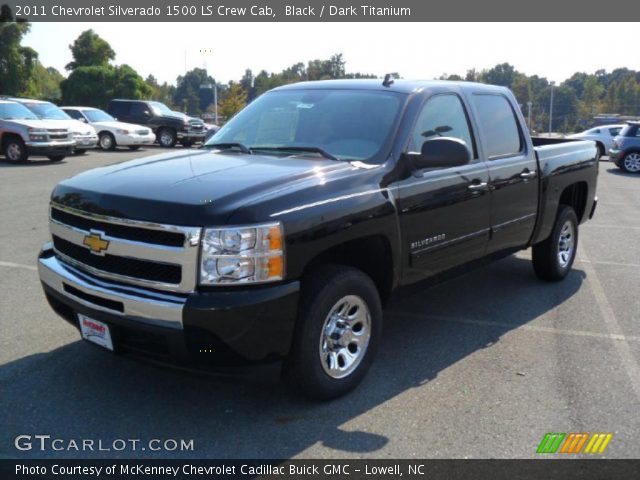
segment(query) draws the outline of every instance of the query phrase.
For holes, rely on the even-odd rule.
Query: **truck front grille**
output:
[[[184,233],[168,231],[155,230],[151,230],[134,226],[120,225],[72,214],[52,207],[51,214],[51,218],[57,222],[78,228],[82,230],[89,231],[93,229],[101,231],[107,235],[129,240],[160,245],[173,246],[179,247],[184,245],[185,241],[185,237]]]
[[[52,203],[50,213],[50,225],[54,249],[58,259],[84,271],[88,274],[129,284],[174,292],[186,293],[194,291],[197,283],[198,253],[201,228],[166,225],[94,214]],[[100,246],[93,251],[92,241],[97,241]]]
[[[179,265],[165,264],[122,257],[107,254],[100,256],[92,254],[88,249],[65,240],[54,235],[52,237],[55,250],[74,261],[101,271],[127,277],[172,284],[179,284],[181,280],[181,269]]]

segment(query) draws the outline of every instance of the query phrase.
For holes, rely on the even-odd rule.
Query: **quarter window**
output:
[[[483,132],[488,158],[493,159],[517,155],[523,150],[523,145],[522,136],[516,118],[514,111],[506,97],[501,95],[489,94],[477,94],[472,97],[477,112],[479,124]]]
[[[452,137],[464,141],[470,151],[472,158],[476,158],[475,151],[475,146],[471,132],[467,115],[464,107],[459,97],[454,94],[442,94],[430,98],[425,104],[417,120],[411,135],[409,149],[413,152],[420,152],[424,142],[440,137]]]

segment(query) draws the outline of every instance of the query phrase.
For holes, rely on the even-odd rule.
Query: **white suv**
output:
[[[54,121],[41,120],[32,112],[21,104],[11,101],[0,99],[0,149],[6,160],[12,163],[26,162],[30,155],[42,155],[48,157],[52,161],[60,161],[72,153],[76,143],[70,131]]]

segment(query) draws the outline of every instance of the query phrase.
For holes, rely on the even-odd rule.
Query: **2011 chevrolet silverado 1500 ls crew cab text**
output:
[[[532,247],[534,272],[544,280],[561,280],[570,271],[576,252],[579,224],[592,216],[596,205],[597,149],[594,141],[531,140],[514,96],[505,88],[470,83],[393,81],[387,80],[309,82],[279,87],[261,96],[233,118],[199,150],[183,150],[87,171],[58,184],[52,193],[50,213],[51,240],[39,254],[39,272],[46,296],[54,310],[82,331],[82,336],[114,351],[139,353],[162,361],[200,367],[283,360],[283,373],[306,394],[319,398],[334,398],[357,386],[369,368],[382,336],[382,305],[395,288]]]

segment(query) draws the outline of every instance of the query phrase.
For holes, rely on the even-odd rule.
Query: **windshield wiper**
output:
[[[339,161],[340,159],[326,151],[321,148],[312,146],[281,146],[273,147],[267,146],[263,147],[257,146],[252,147],[253,150],[274,151],[284,151],[314,153],[316,153],[327,159]]]
[[[231,142],[227,143],[221,143],[207,144],[202,146],[202,148],[208,148],[227,149],[236,148],[245,154],[252,154],[251,149],[241,143]]]

